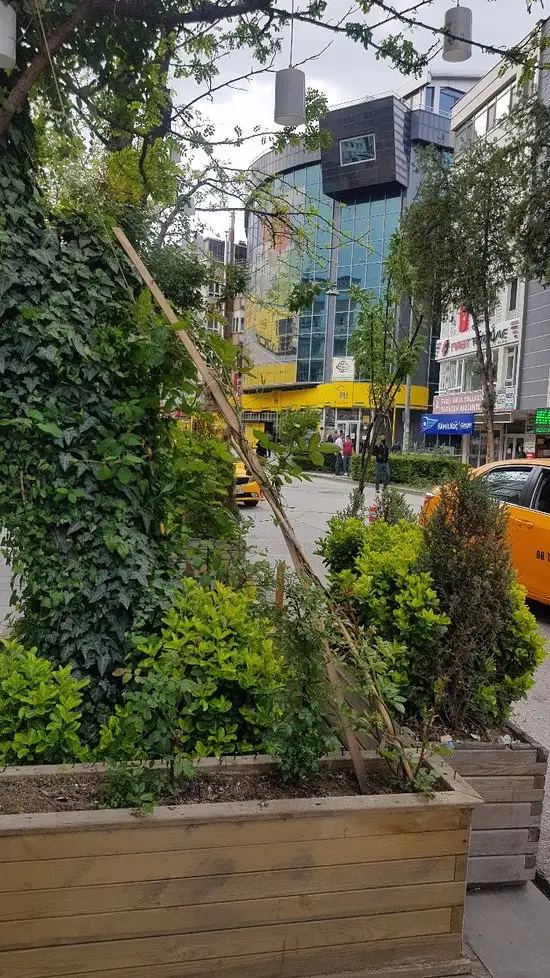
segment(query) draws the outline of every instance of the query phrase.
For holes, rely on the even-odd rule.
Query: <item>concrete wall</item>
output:
[[[519,399],[518,406],[521,410],[534,410],[548,406],[549,400],[550,364],[550,288],[543,288],[540,283],[533,281],[528,283],[526,291],[525,314],[523,329],[523,344],[521,366]]]

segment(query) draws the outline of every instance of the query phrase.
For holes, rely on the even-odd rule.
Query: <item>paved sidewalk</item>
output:
[[[524,887],[514,887],[471,892],[467,895],[465,921],[465,938],[483,966],[473,966],[473,974],[483,978],[547,978],[550,974],[550,900],[531,882]]]
[[[345,475],[337,475],[331,472],[322,472],[317,470],[313,472],[306,472],[305,474],[321,479],[329,480],[342,485],[354,486],[358,484],[356,480],[351,479]],[[416,487],[410,487],[405,485],[394,483],[390,483],[404,494],[412,494],[424,497],[428,490]],[[373,483],[366,483],[365,488],[372,490],[375,488]]]

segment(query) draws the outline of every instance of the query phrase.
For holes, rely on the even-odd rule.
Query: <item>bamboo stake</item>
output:
[[[276,579],[276,583],[275,604],[278,609],[283,609],[284,605],[285,589],[285,572],[286,566],[284,561],[280,561],[277,566]]]
[[[273,490],[263,466],[251,449],[241,429],[237,415],[212,371],[189,335],[184,329],[178,329],[177,335],[206,385],[220,413],[231,433],[231,442],[241,459],[259,483],[277,521],[298,575],[313,582],[325,590],[308,557],[298,541],[292,526],[277,495]],[[122,248],[154,298],[170,324],[176,326],[180,321],[149,271],[120,227],[114,227],[113,232]],[[358,739],[349,726],[343,722],[343,733],[361,791],[366,794],[369,790],[366,768]],[[337,674],[328,642],[325,642],[325,665],[329,682],[334,687],[335,697],[339,703],[342,699]],[[380,696],[377,692],[374,697],[376,708],[393,743],[399,742],[393,722]],[[344,623],[338,615],[342,635],[347,644],[354,644]],[[404,767],[407,777],[413,777],[410,765],[404,760]]]

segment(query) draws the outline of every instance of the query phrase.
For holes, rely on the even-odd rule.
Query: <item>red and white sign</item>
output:
[[[468,318],[468,332],[463,331],[459,322],[459,333],[447,338],[438,340],[436,346],[436,360],[440,361],[469,354],[476,352],[476,337],[474,331],[469,328],[469,316]],[[502,322],[492,327],[491,332],[491,345],[493,349],[519,342],[519,320],[514,320],[507,322]],[[481,340],[484,346],[484,339]]]
[[[475,392],[461,392],[449,394],[434,395],[433,412],[438,414],[465,413],[477,413],[481,411],[482,405],[482,391]]]

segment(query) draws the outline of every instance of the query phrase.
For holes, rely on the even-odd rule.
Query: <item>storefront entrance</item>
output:
[[[503,458],[506,460],[514,459],[520,457],[525,457],[519,452],[523,453],[524,449],[524,434],[518,434],[510,435],[506,434],[504,441],[504,453]]]

